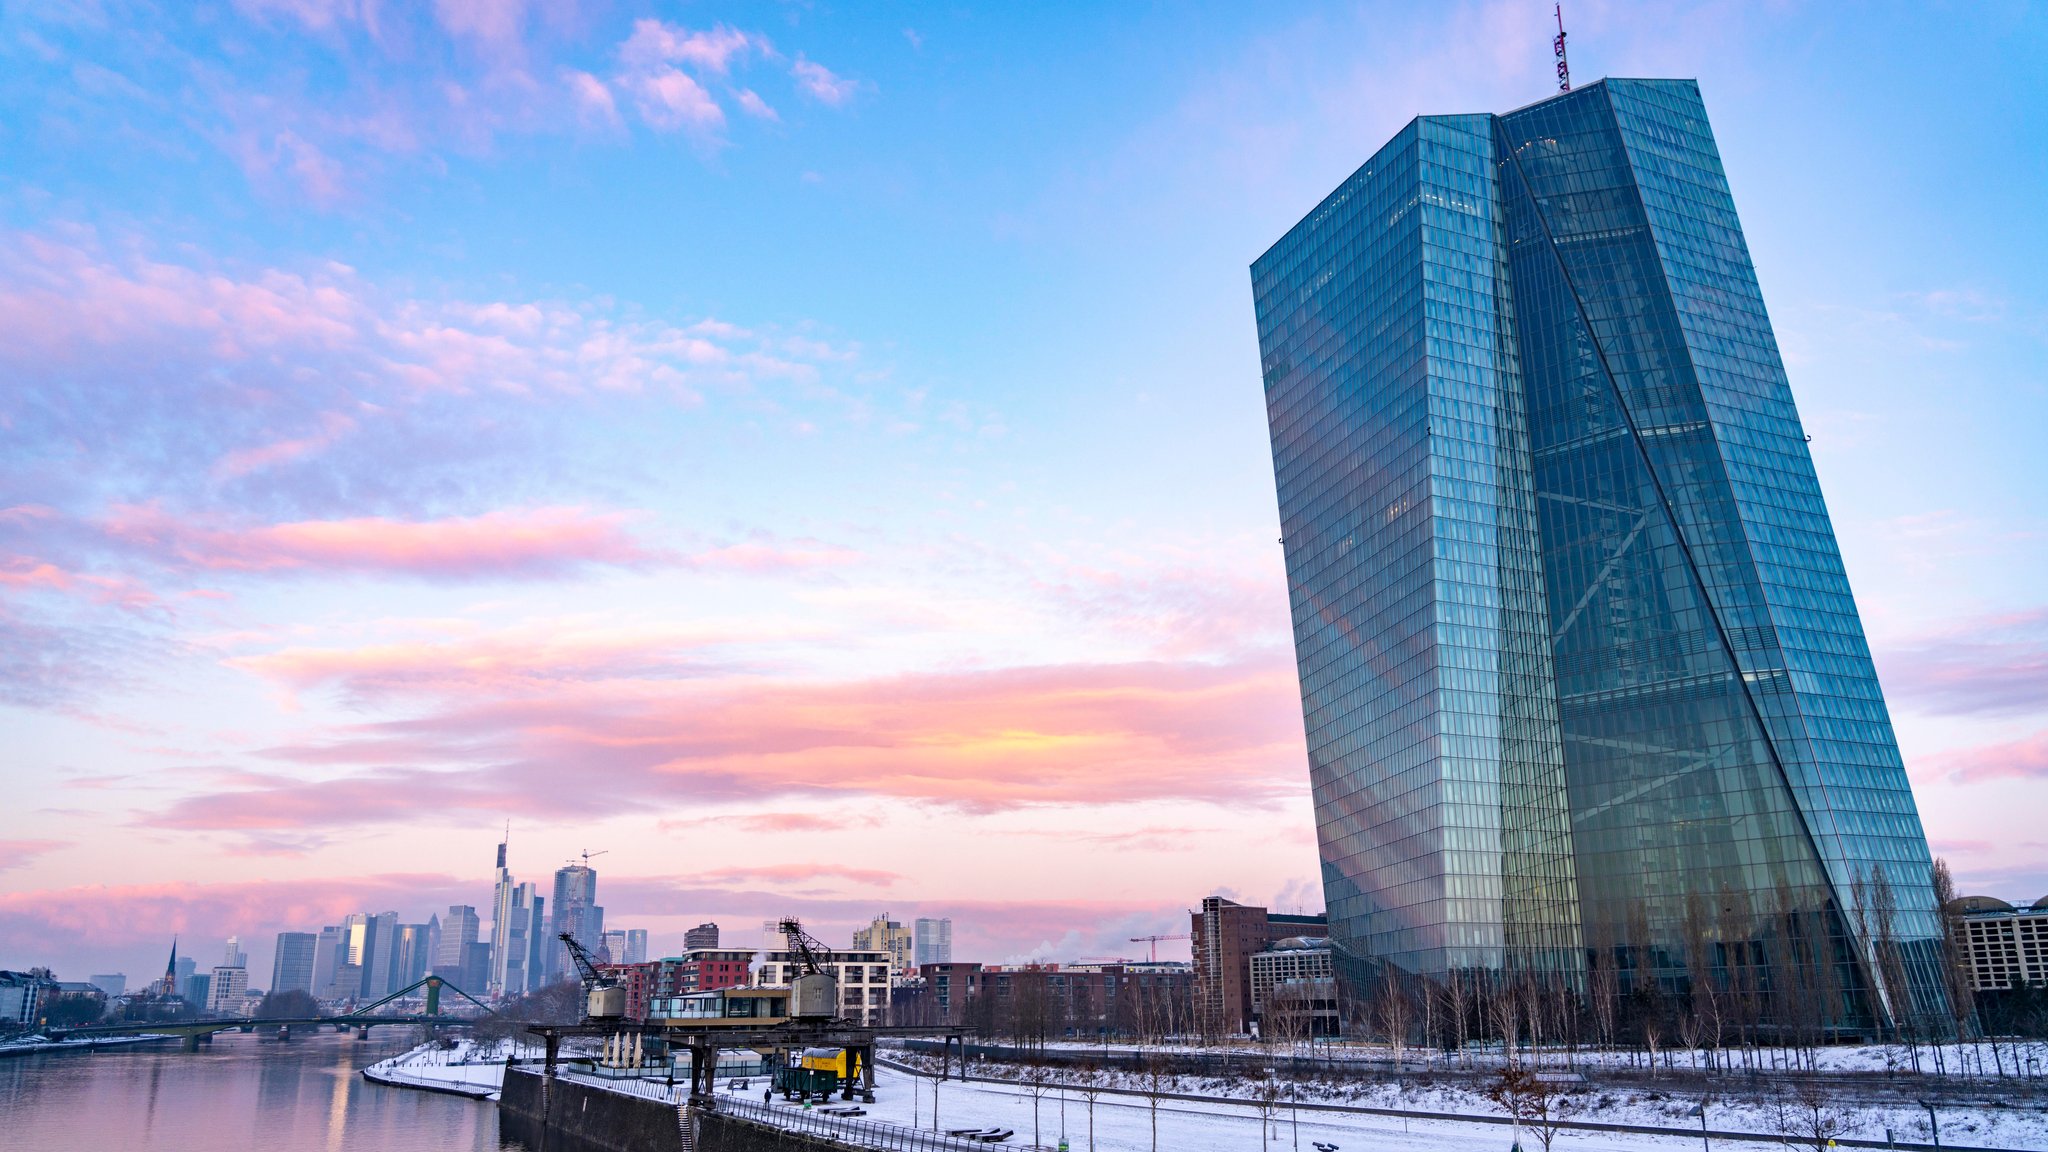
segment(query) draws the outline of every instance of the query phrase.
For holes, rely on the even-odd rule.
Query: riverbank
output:
[[[543,1054],[539,1047],[498,1043],[479,1045],[469,1040],[457,1040],[449,1048],[429,1042],[361,1069],[362,1078],[374,1084],[456,1095],[478,1100],[495,1101],[499,1099],[508,1058],[523,1064],[541,1061]]]
[[[145,1034],[136,1036],[84,1037],[53,1041],[39,1035],[0,1042],[0,1058],[38,1054],[77,1052],[86,1052],[103,1049],[155,1044],[179,1038],[166,1034]]]
[[[1841,1147],[1994,1150],[2048,1149],[2048,1105],[2038,1099],[1939,1105],[1937,1132],[1924,1105],[1865,1099],[1838,1082],[1824,1082],[1822,1094],[1803,1095],[1777,1084],[1719,1085],[1706,1097],[1671,1084],[1645,1088],[1581,1083],[1562,1084],[1552,1103],[1569,1147],[1577,1140],[1616,1139],[1628,1147],[1662,1147],[1634,1139],[1699,1143],[1703,1126],[1710,1142],[1795,1143],[1815,1125],[1827,1129]],[[1468,1135],[1513,1123],[1486,1093],[1486,1081],[1424,1073],[1343,1079],[1134,1073],[1116,1068],[1046,1066],[977,1059],[966,1082],[1027,1099],[1058,1094],[1149,1110],[1170,1106],[1219,1115],[1260,1116],[1321,1125],[1400,1124],[1403,1134]],[[900,1050],[877,1062],[880,1067],[929,1077],[939,1069],[938,1059],[927,1053]],[[950,1100],[961,1094],[950,1080],[944,1090]]]

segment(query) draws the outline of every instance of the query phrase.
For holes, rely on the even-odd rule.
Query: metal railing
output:
[[[671,1104],[680,1104],[688,1097],[688,1084],[668,1084],[663,1081],[649,1078],[613,1078],[586,1075],[564,1068],[557,1071],[558,1077],[584,1086]]]
[[[989,1152],[990,1148],[1021,1151],[1029,1145],[991,1144],[971,1141],[928,1130],[905,1127],[891,1123],[842,1118],[793,1107],[777,1107],[720,1096],[709,1110],[718,1114],[751,1121],[859,1147],[894,1152]]]

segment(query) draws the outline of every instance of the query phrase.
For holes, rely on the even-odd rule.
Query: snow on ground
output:
[[[1733,1041],[1718,1053],[1667,1045],[1658,1049],[1656,1066],[1673,1070],[1699,1068],[1715,1063],[1739,1069],[1752,1065],[1765,1072],[1786,1068],[1806,1068],[1826,1072],[1881,1072],[1905,1074],[1916,1071],[1987,1079],[2048,1077],[2048,1042],[2005,1038],[1938,1045],[1875,1044],[1818,1046],[1807,1050],[1755,1047],[1746,1054]],[[1498,1067],[1502,1060],[1501,1050],[1477,1047],[1453,1053],[1407,1046],[1397,1054],[1391,1045],[1350,1041],[1320,1041],[1312,1045],[1248,1043],[1208,1045],[1158,1044],[1143,1049],[1145,1053],[1184,1056],[1231,1056],[1260,1059],[1291,1058],[1366,1065],[1421,1070]],[[1545,1047],[1538,1063],[1578,1069],[1646,1069],[1650,1059],[1643,1051],[1626,1049],[1567,1051],[1560,1047]],[[1045,1047],[1076,1052],[1102,1052],[1101,1046],[1074,1042],[1051,1042]],[[1105,1050],[1114,1055],[1135,1051],[1122,1044]],[[1525,1047],[1517,1056],[1526,1062],[1531,1056]]]
[[[1504,1112],[1466,1082],[1315,1081],[1299,1086],[1302,1100],[1429,1113],[1500,1116]],[[1572,1120],[1697,1130],[1697,1094],[1678,1089],[1594,1087],[1572,1096]],[[2038,1099],[2006,1108],[1940,1110],[1943,1145],[2009,1149],[2048,1149],[2048,1111]],[[1217,1104],[1171,1101],[1161,1103],[1161,1145],[1181,1149],[1166,1143],[1166,1113],[1169,1108],[1243,1117],[1244,1139],[1257,1139],[1256,1107],[1252,1103],[1224,1104],[1222,1098],[1248,1096],[1247,1081],[1184,1076],[1166,1078],[1165,1092],[1213,1098]],[[1851,1138],[1884,1141],[1887,1128],[1901,1141],[1930,1142],[1927,1113],[1909,1103],[1839,1107]],[[1775,1098],[1730,1096],[1709,1105],[1707,1122],[1714,1131],[1752,1133],[1776,1138],[1780,1118]],[[1695,1147],[1697,1135],[1681,1139],[1637,1135],[1570,1132],[1558,1136],[1557,1149]],[[1454,1134],[1470,1148],[1509,1147],[1508,1127],[1412,1120],[1412,1133],[1434,1139]],[[1370,1133],[1374,1152],[1383,1146],[1381,1132],[1403,1128],[1399,1117],[1358,1116],[1302,1111],[1302,1129],[1340,1127]],[[1105,1095],[1097,1102],[1098,1121],[1106,1105],[1146,1114],[1146,1099]],[[969,1084],[966,1090],[986,1090],[1022,1100],[1028,1122],[1030,1093],[1022,1086]],[[960,1127],[946,1115],[947,1100],[964,1086],[952,1080],[941,1086],[941,1121],[945,1127]],[[1099,1080],[1110,1087],[1138,1088],[1137,1078],[1125,1073],[1104,1073]],[[977,1063],[974,1075],[1016,1076],[1018,1068]],[[1104,1148],[1150,1150],[1149,1118],[1143,1142],[1104,1142]],[[929,1127],[929,1079],[916,1088],[925,1095],[925,1124]],[[1068,1123],[1071,1144],[1076,1093],[1070,1089]],[[1344,1141],[1320,1134],[1313,1139],[1342,1146]],[[1028,1130],[1013,1121],[1004,1121],[1025,1139]],[[936,1061],[913,1058],[908,1062],[936,1067]],[[1440,1147],[1424,1141],[1411,1145],[1417,1149]],[[894,1073],[898,1082],[914,1078]],[[1278,1114],[1289,1115],[1283,1100]],[[1049,1068],[1056,1081],[1061,1070]]]
[[[31,1053],[77,1051],[136,1044],[151,1043],[169,1038],[166,1034],[145,1033],[131,1036],[97,1037],[77,1037],[54,1041],[40,1034],[31,1034],[0,1041],[0,1055],[14,1055]]]
[[[1514,1134],[1504,1125],[1306,1112],[1293,1119],[1283,1107],[1268,1124],[1265,1144],[1260,1143],[1261,1120],[1255,1106],[1162,1100],[1157,1111],[1157,1148],[1174,1152],[1245,1152],[1261,1146],[1273,1152],[1311,1151],[1314,1143],[1332,1144],[1344,1152],[1478,1152],[1509,1149]],[[1091,1144],[1088,1103],[1077,1094],[1055,1092],[1038,1101],[1037,1145],[1055,1149],[1064,1134],[1072,1152],[1152,1152],[1154,1116],[1143,1098],[1101,1096],[1094,1105]],[[940,1130],[970,1126],[1011,1128],[1017,1133],[1001,1149],[1033,1146],[1033,1097],[1021,1087],[949,1080],[939,1088],[938,1123]],[[931,1082],[883,1067],[877,1073],[877,1104],[864,1105],[868,1119],[910,1126],[915,1098],[915,1126],[933,1129]],[[1557,1136],[1554,1152],[1675,1152],[1697,1148],[1698,1138],[1567,1132]],[[1526,1150],[1540,1146],[1525,1132],[1522,1143]],[[740,1095],[759,1100],[758,1092]]]
[[[402,1086],[494,1094],[501,1089],[507,1055],[517,1055],[521,1060],[542,1058],[545,1052],[538,1046],[514,1046],[505,1042],[478,1044],[467,1039],[455,1041],[453,1047],[443,1048],[434,1044],[424,1044],[365,1068],[365,1075],[374,1081]]]

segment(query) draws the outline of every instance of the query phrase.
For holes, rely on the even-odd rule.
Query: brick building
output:
[[[1255,1016],[1250,971],[1250,957],[1269,949],[1276,941],[1292,937],[1328,935],[1326,915],[1275,914],[1263,907],[1244,905],[1213,895],[1203,900],[1200,911],[1190,913],[1195,1025],[1198,1030],[1211,1035],[1245,1034]]]

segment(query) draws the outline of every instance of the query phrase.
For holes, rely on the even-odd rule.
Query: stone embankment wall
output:
[[[752,1121],[710,1112],[699,1112],[697,1120],[697,1152],[849,1152],[849,1146],[808,1135],[787,1131]]]
[[[607,1091],[561,1078],[548,1083],[538,1071],[510,1067],[506,1073],[499,1103],[501,1132],[517,1139],[529,1149],[545,1149],[549,1152],[684,1152],[676,1108],[658,1101]]]

